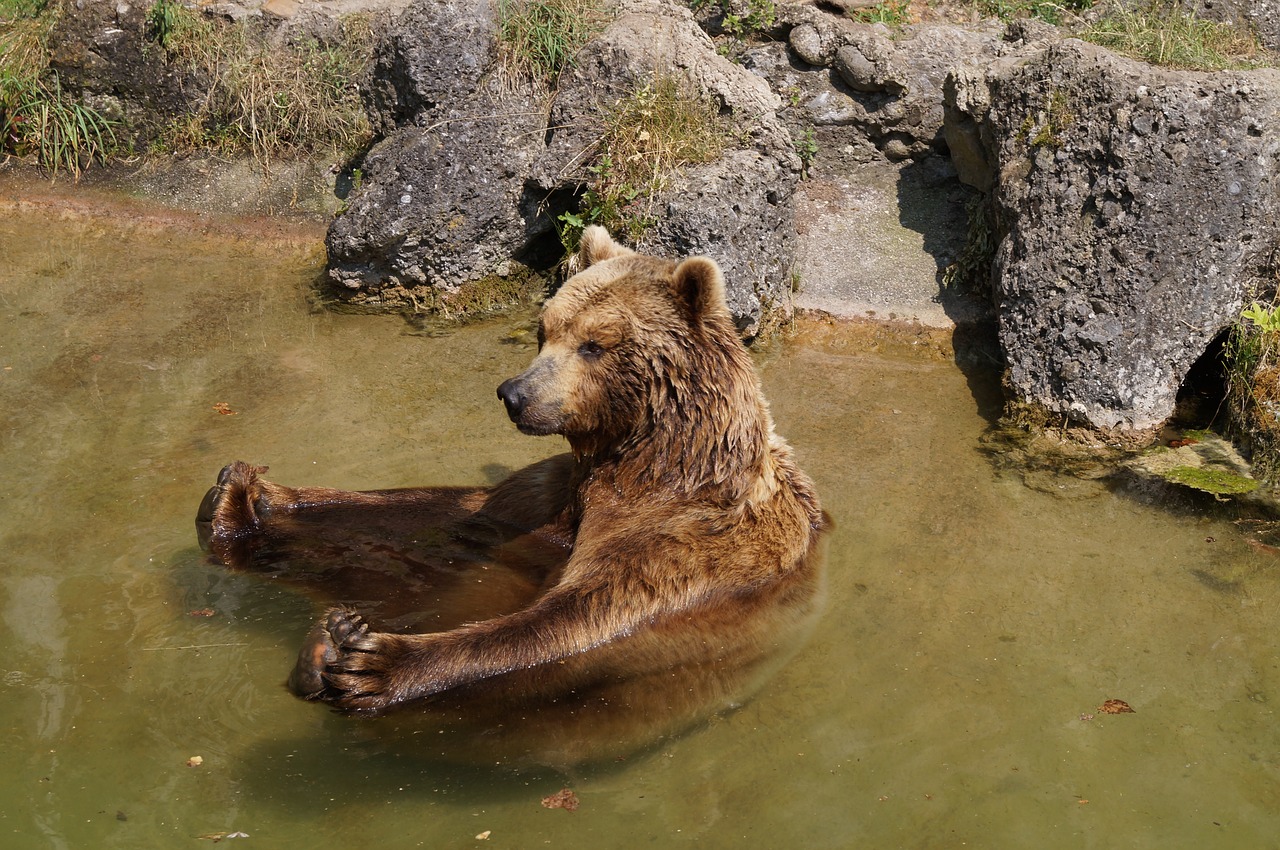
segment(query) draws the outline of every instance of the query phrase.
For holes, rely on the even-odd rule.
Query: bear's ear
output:
[[[723,275],[718,265],[711,259],[704,257],[692,257],[681,262],[674,271],[671,286],[672,294],[680,310],[691,323],[702,321],[715,312],[727,312],[725,285]]]
[[[590,225],[584,229],[580,238],[578,255],[576,265],[578,270],[585,269],[597,263],[617,257],[632,255],[634,252],[614,241],[606,229],[598,225]]]

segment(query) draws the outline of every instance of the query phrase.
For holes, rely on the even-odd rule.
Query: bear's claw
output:
[[[334,696],[328,682],[328,670],[339,664],[342,652],[350,649],[357,639],[368,631],[368,626],[360,615],[350,609],[336,608],[331,610],[311,630],[299,653],[296,665],[288,680],[288,686],[292,692],[306,699],[331,701]]]
[[[385,635],[372,634],[362,616],[350,608],[333,608],[313,627],[299,653],[298,661],[288,681],[289,688],[304,699],[324,701],[342,710],[355,712],[381,709],[390,704],[388,669],[393,665],[383,646]]]

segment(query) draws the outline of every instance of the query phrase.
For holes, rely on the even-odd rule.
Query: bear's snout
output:
[[[512,422],[519,424],[521,415],[527,400],[523,375],[505,381],[497,388],[497,395],[504,402],[508,415]]]

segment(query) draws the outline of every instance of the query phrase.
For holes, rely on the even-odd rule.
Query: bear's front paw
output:
[[[235,461],[221,469],[215,484],[205,495],[198,509],[196,520],[197,535],[200,546],[227,565],[239,564],[248,557],[247,540],[260,529],[263,518],[269,508],[259,475],[267,471],[267,467],[252,466],[242,461]]]
[[[328,686],[325,676],[328,666],[337,662],[342,644],[353,633],[366,628],[358,615],[335,609],[313,626],[299,652],[296,664],[287,681],[287,686],[295,695],[308,700],[325,699]]]
[[[400,664],[403,639],[395,635],[371,632],[361,616],[351,609],[332,609],[314,631],[303,649],[290,686],[297,680],[300,687],[294,687],[295,693],[327,702],[346,712],[373,712],[384,709],[406,698],[397,692],[394,673]],[[317,683],[310,675],[310,670],[318,670],[321,663],[324,667],[318,678],[323,686],[310,694],[301,692]]]

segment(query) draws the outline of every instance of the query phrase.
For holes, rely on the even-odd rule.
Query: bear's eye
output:
[[[580,355],[589,359],[597,359],[604,353],[604,349],[599,343],[594,340],[587,340],[580,345],[578,351]]]

